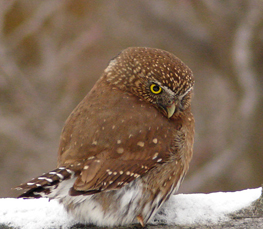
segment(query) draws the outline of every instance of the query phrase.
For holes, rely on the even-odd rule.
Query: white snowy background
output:
[[[165,204],[159,213],[152,219],[151,223],[155,224],[180,225],[198,225],[223,222],[229,219],[227,215],[250,205],[254,201],[260,197],[261,193],[261,188],[232,192],[221,192],[206,194],[180,194],[172,196]],[[45,229],[56,228],[68,228],[77,223],[74,219],[67,214],[62,205],[58,204],[57,200],[49,200],[45,198],[39,199],[25,199],[3,198],[0,201],[0,224],[16,227],[23,229],[32,229],[41,228]]]

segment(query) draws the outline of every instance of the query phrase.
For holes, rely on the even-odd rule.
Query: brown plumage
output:
[[[74,110],[67,120],[61,135],[58,157],[58,167],[54,170],[19,186],[20,189],[30,189],[20,197],[34,197],[45,196],[58,199],[74,217],[82,222],[108,226],[128,224],[138,221],[143,225],[153,216],[165,200],[177,190],[187,171],[191,160],[194,135],[194,120],[190,107],[194,79],[191,70],[175,56],[165,51],[151,48],[128,48],[122,52],[109,63],[102,76],[87,95]]]

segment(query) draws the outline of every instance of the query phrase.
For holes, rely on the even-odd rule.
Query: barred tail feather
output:
[[[20,185],[15,188],[17,190],[29,190],[24,193],[17,198],[37,198],[44,197],[51,193],[52,190],[56,188],[61,181],[64,180],[72,178],[74,176],[75,172],[67,168],[63,167],[60,167],[56,169],[42,175],[36,178],[34,178],[28,182]]]

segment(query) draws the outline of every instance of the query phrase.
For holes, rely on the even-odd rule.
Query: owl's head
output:
[[[180,113],[190,107],[192,90],[194,85],[194,78],[191,70],[179,59],[171,53],[159,49],[139,47],[133,47],[124,50],[110,62],[108,66],[105,70],[105,75],[107,82],[123,90],[128,91],[141,99],[153,104],[158,109],[168,118]]]

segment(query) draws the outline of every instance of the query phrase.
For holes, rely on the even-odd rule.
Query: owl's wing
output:
[[[114,104],[106,103],[115,108],[116,115],[111,112],[106,112],[111,109],[106,106],[102,108],[104,112],[97,112],[97,115],[93,115],[86,112],[82,112],[81,105],[69,120],[70,123],[81,112],[87,114],[87,117],[83,118],[81,123],[77,117],[75,123],[70,125],[66,124],[60,148],[61,152],[59,158],[59,162],[58,166],[66,167],[75,171],[78,175],[71,193],[73,195],[83,192],[87,194],[91,194],[105,190],[112,190],[121,188],[160,164],[167,162],[173,151],[172,147],[174,136],[175,123],[165,117],[150,104],[139,101],[137,98],[126,96]],[[82,133],[74,131],[73,127],[77,130],[82,129]],[[85,139],[82,143],[79,139]],[[85,110],[92,110],[90,107]],[[65,138],[65,144],[62,143]]]
[[[164,124],[161,128],[155,125],[151,125],[152,131],[149,131],[149,126],[133,125],[124,127],[120,124],[119,129],[125,128],[125,134],[123,131],[119,135],[120,130],[112,131],[111,127],[111,133],[107,133],[108,126],[105,124],[105,129],[96,136],[96,145],[87,147],[83,146],[90,153],[86,153],[79,149],[77,151],[80,158],[72,163],[71,160],[71,156],[74,151],[70,148],[69,158],[65,157],[65,163],[60,165],[75,171],[76,174],[79,174],[71,191],[71,195],[77,195],[81,192],[85,192],[86,194],[90,194],[106,190],[111,190],[118,189],[128,184],[135,179],[143,175],[158,165],[166,162],[172,154],[171,149],[173,141],[171,139],[172,132],[171,123],[169,127]],[[105,134],[109,137],[108,141],[109,147],[100,147],[100,139],[104,139],[103,145],[107,145],[107,141],[105,140]]]
[[[76,180],[73,188],[71,191],[71,195],[79,194],[79,192],[86,192],[86,194],[91,194],[102,191],[109,190],[113,190],[118,189],[130,183],[130,182],[146,173],[154,167],[154,163],[151,163],[145,160],[126,160],[106,159],[108,160],[103,160],[87,162],[84,167],[80,174]]]

